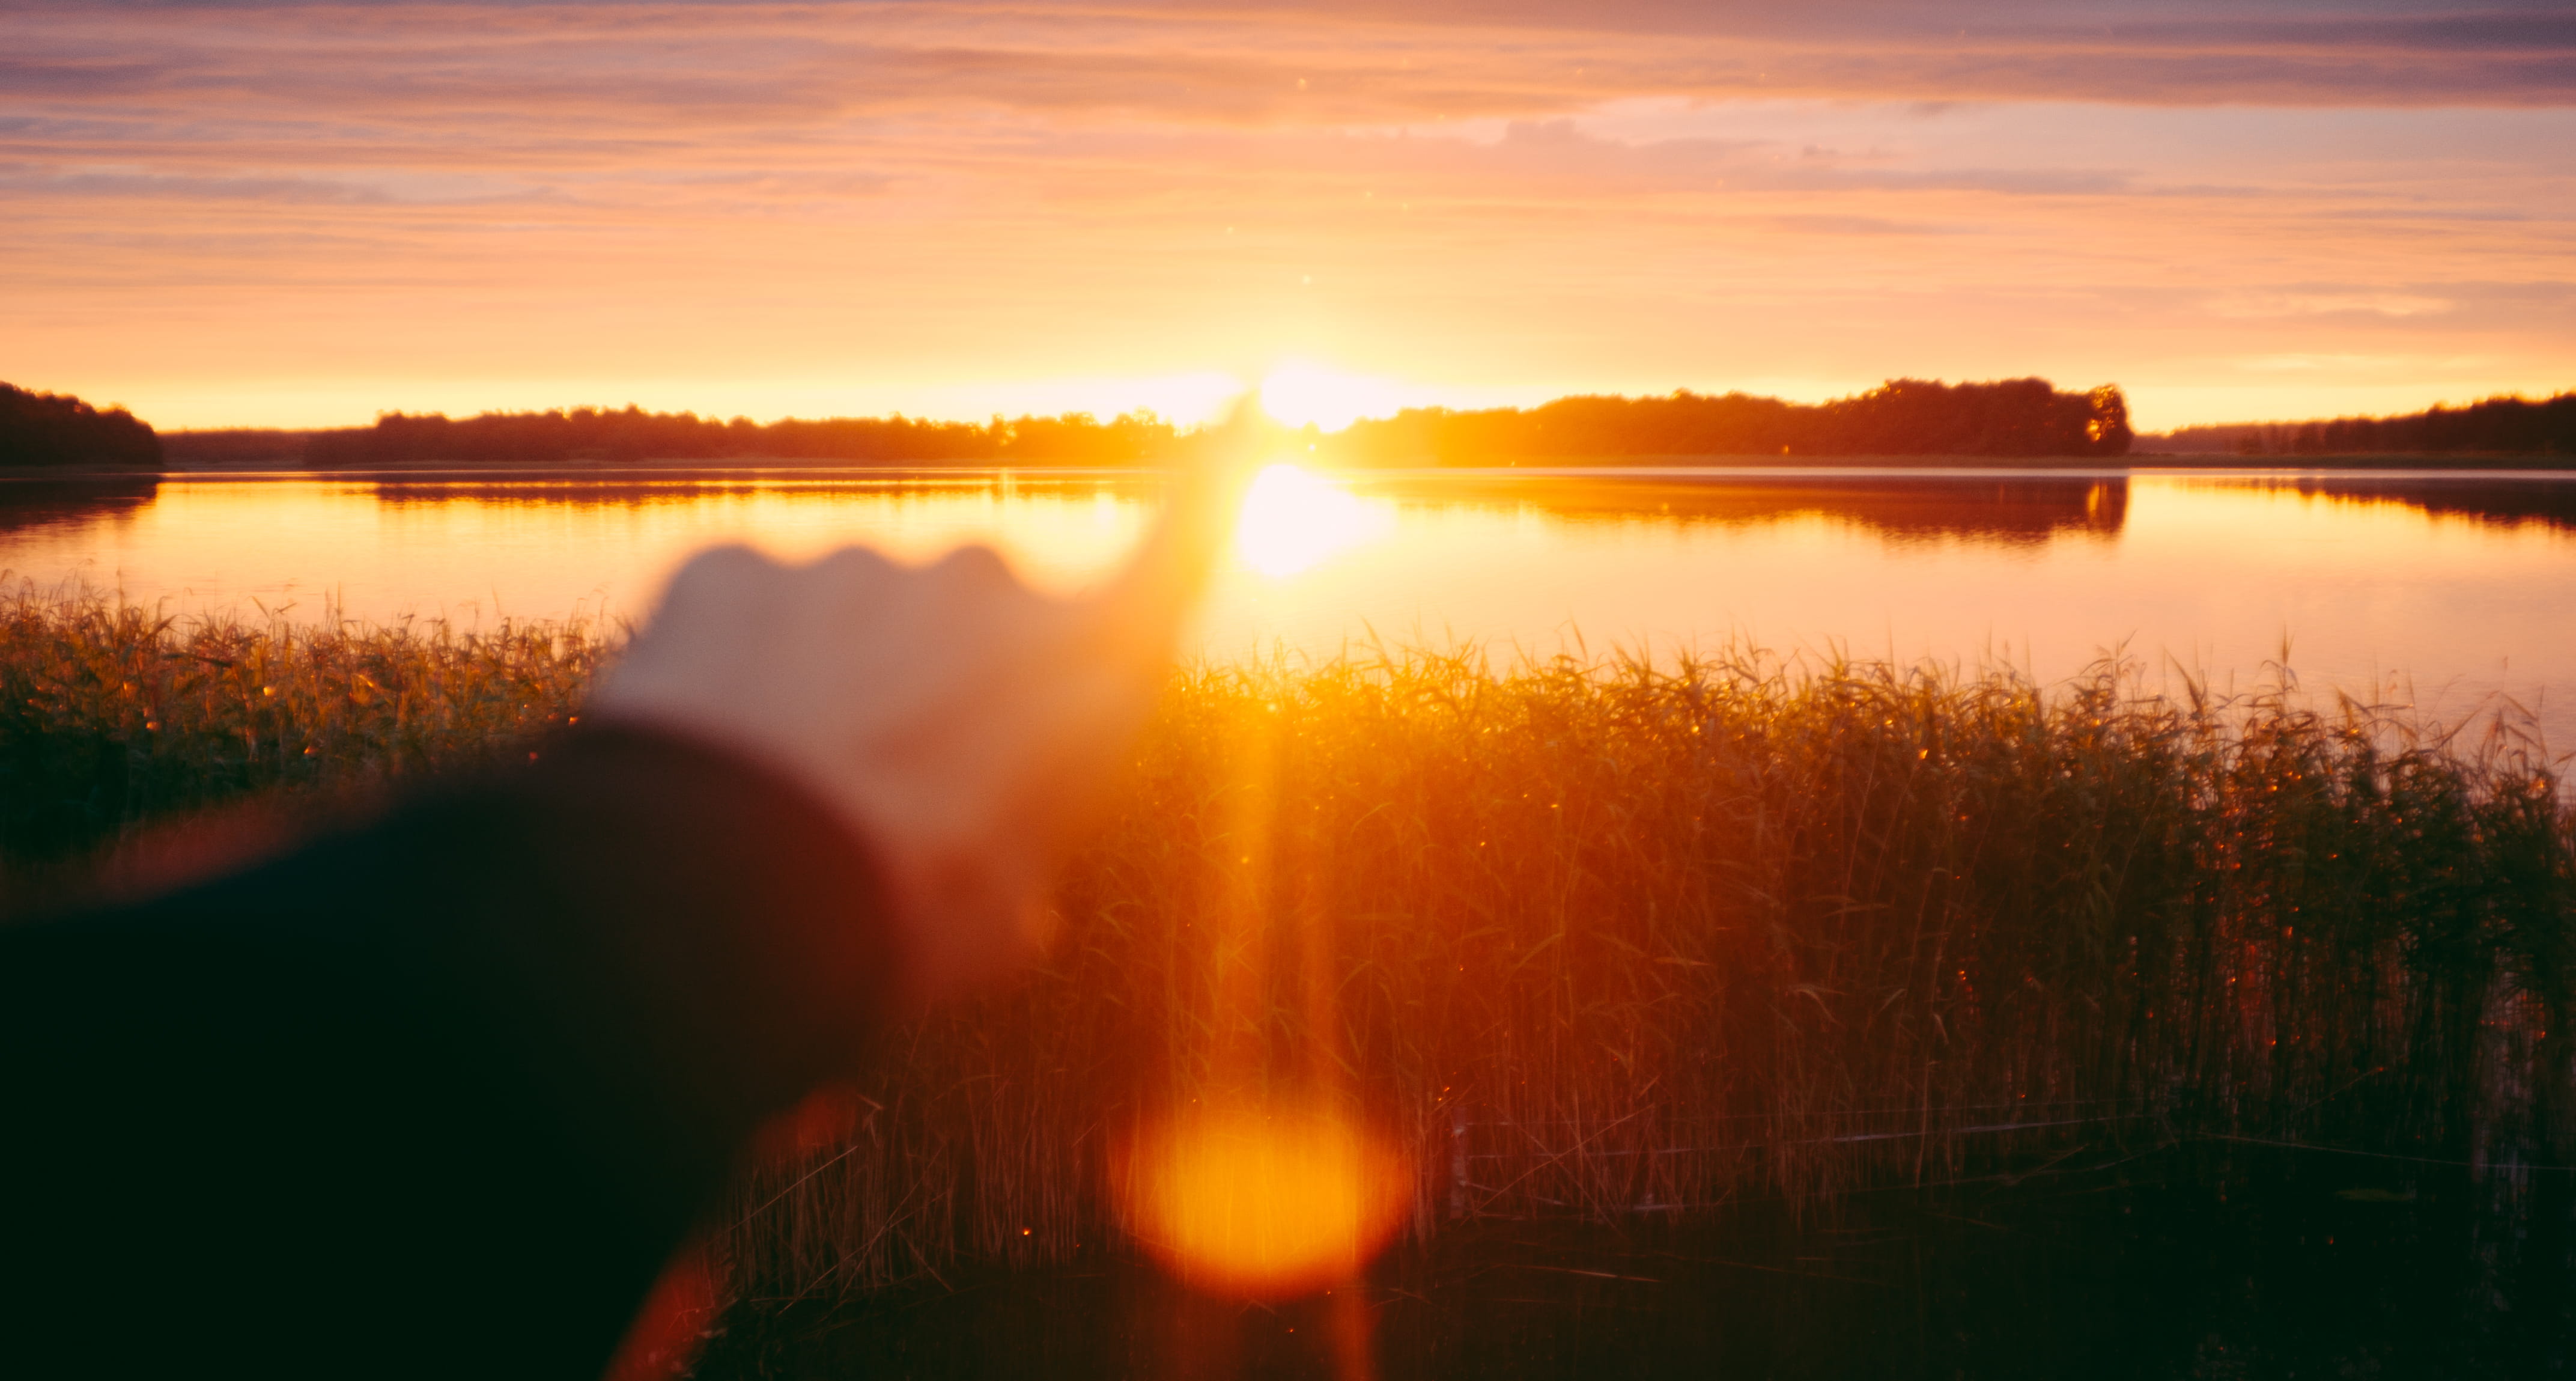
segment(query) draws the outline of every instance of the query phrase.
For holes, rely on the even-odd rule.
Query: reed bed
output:
[[[2112,666],[2046,694],[2011,675],[1850,663],[1801,669],[1749,654],[1673,668],[1419,656],[1306,670],[1198,668],[1180,677],[1110,816],[1061,889],[1064,944],[1035,983],[904,1032],[857,1138],[756,1177],[727,1240],[743,1283],[758,1298],[858,1289],[940,1267],[952,1253],[1044,1262],[1116,1237],[1101,1190],[1118,1138],[1142,1116],[1200,1099],[1337,1097],[1416,1148],[1416,1232],[1452,1216],[1661,1213],[1757,1194],[1812,1204],[1861,1185],[1946,1178],[2087,1143],[2237,1135],[2456,1160],[2564,1154],[2576,834],[2552,773],[2529,744],[2419,741],[2356,706],[2325,717],[2276,694],[2236,703],[2146,695]]]
[[[2356,705],[2320,713],[2286,696],[2151,695],[2114,664],[2044,692],[2009,674],[1856,662],[1798,666],[1749,652],[1672,666],[1411,655],[1312,667],[1186,668],[1056,895],[1063,935],[1032,981],[896,1031],[861,1079],[850,1129],[748,1171],[714,1235],[737,1292],[767,1301],[858,1292],[972,1258],[1035,1266],[1115,1245],[1116,1147],[1145,1117],[1223,1099],[1336,1105],[1412,1148],[1416,1233],[1458,1216],[1664,1214],[1757,1195],[1817,1205],[1851,1189],[2030,1164],[2073,1145],[2248,1136],[2453,1161],[2576,1164],[2576,1088],[2568,1052],[2576,991],[2576,825],[2552,765],[2528,742],[2424,737]],[[0,619],[0,849],[21,870],[141,829],[157,812],[514,752],[527,735],[570,716],[605,647],[595,631],[181,629],[121,609],[23,604]]]
[[[386,627],[264,619],[178,619],[155,610],[97,597],[51,598],[23,592],[0,601],[0,903],[23,907],[59,893],[70,875],[91,871],[94,854],[219,807],[253,803],[295,815],[308,806],[349,801],[395,779],[487,760],[569,720],[608,645],[601,628],[581,623],[508,623],[477,632],[434,621]]]

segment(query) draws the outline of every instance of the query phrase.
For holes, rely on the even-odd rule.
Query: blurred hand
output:
[[[1041,892],[1070,832],[1139,729],[1162,683],[1178,624],[1193,601],[1222,529],[1223,488],[1202,475],[1179,479],[1161,523],[1126,569],[1100,591],[1068,601],[1027,589],[989,547],[963,547],[928,567],[902,567],[871,550],[849,547],[806,566],[787,566],[741,546],[710,549],[680,568],[654,617],[597,689],[592,712],[605,719],[662,727],[739,750],[806,784],[839,810],[875,848],[887,877],[913,998],[924,1001],[1003,974],[1035,957],[1045,941]]]

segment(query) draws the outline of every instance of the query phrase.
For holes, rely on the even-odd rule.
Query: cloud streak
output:
[[[2286,373],[2244,360],[2324,360],[2301,396],[2330,408],[2576,381],[2576,331],[2552,314],[2576,268],[2576,21],[2557,7],[1830,4],[1811,7],[1630,3],[1283,7],[909,4],[10,8],[0,74],[0,377],[122,398],[176,420],[344,421],[380,407],[641,400],[757,412],[913,406],[995,379],[1168,377],[1298,355],[1465,390],[1761,385],[1812,395],[1897,374],[2047,373],[2132,383],[2148,422],[2221,416]]]
[[[2065,7],[1818,5],[1791,19],[1745,6],[1509,7],[1484,15],[1425,7],[1369,7],[1364,18],[1279,9],[1149,9],[893,3],[810,6],[644,5],[16,11],[26,48],[0,65],[0,95],[72,98],[221,93],[250,103],[354,98],[370,106],[507,100],[521,107],[684,110],[710,116],[979,102],[1032,111],[1116,111],[1172,119],[1295,124],[1550,114],[1616,96],[1949,100],[2103,100],[2160,104],[2564,105],[2576,99],[2576,16],[2550,10],[2405,13],[2255,7],[2236,15],[2128,6],[2095,22],[2064,23]]]

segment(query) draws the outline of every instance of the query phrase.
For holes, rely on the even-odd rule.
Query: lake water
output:
[[[839,1304],[746,1302],[733,1309],[695,1373],[705,1379],[850,1376],[1289,1381],[1360,1376],[1522,1381],[1734,1376],[1782,1381],[2295,1381],[2299,1378],[2456,1381],[2563,1376],[2576,1361],[2576,1222],[2566,1175],[2535,1172],[2520,1181],[2421,1163],[2186,1142],[2158,1147],[2086,1146],[2022,1173],[1982,1176],[1949,1186],[1861,1193],[1799,1214],[1755,1200],[1693,1220],[1618,1224],[1497,1220],[1450,1226],[1428,1244],[1399,1247],[1333,1296],[1255,1306],[1192,1295],[1143,1265],[1107,1252],[1054,1273],[958,1272]]]
[[[2576,473],[2065,472],[1732,470],[1414,471],[1339,477],[1273,470],[1257,485],[1237,544],[1188,643],[1206,656],[1330,655],[1370,642],[1672,653],[1748,642],[1785,653],[2010,664],[2050,683],[2119,648],[2157,685],[2191,673],[2226,691],[2257,687],[2285,653],[2309,693],[2338,690],[2456,723],[2518,705],[2562,752],[2576,736]],[[640,615],[675,562],[710,541],[743,540],[795,557],[858,541],[920,559],[965,540],[992,542],[1040,585],[1070,591],[1108,571],[1151,519],[1153,478],[1102,472],[655,469],[0,481],[0,567],[12,585],[114,592],[183,613],[283,611],[290,617],[501,619]]]

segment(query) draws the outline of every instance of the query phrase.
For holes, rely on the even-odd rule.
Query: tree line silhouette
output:
[[[1392,418],[1362,420],[1337,433],[1302,432],[1319,458],[1357,465],[1476,465],[1527,459],[1719,455],[1969,455],[2011,457],[2121,455],[2130,441],[2125,402],[2116,386],[2070,394],[2038,378],[1954,385],[1901,379],[1854,397],[1811,406],[1743,394],[1564,398],[1530,410],[1409,409]],[[723,422],[687,413],[656,413],[630,408],[493,413],[455,420],[441,414],[387,413],[371,428],[315,433],[303,461],[316,469],[433,462],[538,464],[577,461],[778,459],[859,462],[1126,465],[1187,455],[1199,437],[1145,411],[1101,421],[1086,413],[962,423],[902,417]]]
[[[1660,397],[1572,396],[1533,408],[1456,411],[1438,408],[1408,409],[1387,420],[1358,420],[1319,451],[1350,463],[1474,465],[1517,460],[1719,456],[1981,456],[1986,457],[2121,456],[2133,440],[2125,400],[2116,385],[2070,393],[2038,378],[1955,384],[1909,379],[1893,380],[1860,395],[1809,405],[1735,392],[1712,396],[1684,390]]]
[[[658,459],[720,460],[765,459],[873,462],[1123,465],[1159,458],[1171,452],[1181,433],[1148,411],[1125,414],[1103,422],[1088,414],[994,420],[984,425],[903,417],[790,419],[764,425],[743,417],[724,422],[686,412],[658,413],[629,408],[487,413],[458,420],[439,414],[385,413],[372,428],[314,433],[307,445],[304,463],[318,469],[429,462],[484,463],[628,462]]]
[[[1902,378],[1853,396],[1810,405],[1742,393],[1564,397],[1530,409],[1406,409],[1389,418],[1363,419],[1336,433],[1280,430],[1321,461],[1364,466],[1441,466],[1710,457],[2119,457],[2133,450],[2275,456],[2403,454],[2576,454],[2576,391],[2537,402],[2511,397],[2393,417],[2184,428],[2160,437],[2134,438],[2120,388],[2062,391],[2040,378],[1952,384]],[[164,438],[126,411],[0,384],[0,465],[222,466],[346,469],[386,466],[762,460],[867,464],[1129,466],[1190,457],[1207,435],[1139,410],[1103,421],[1088,413],[992,419],[984,424],[903,417],[791,419],[765,424],[628,408],[485,413],[469,417],[389,412],[368,427],[313,431],[177,432]]]
[[[122,408],[99,409],[73,396],[35,392],[0,382],[0,466],[46,466],[96,464],[135,468],[158,468],[163,461],[162,445],[154,430]]]
[[[2157,451],[2181,453],[2205,452],[2255,456],[2314,456],[2356,454],[2576,454],[2576,392],[2563,392],[2541,401],[2503,395],[2456,408],[2437,405],[2422,412],[2388,417],[2352,417],[2301,422],[2233,424],[2180,428],[2156,440]]]

